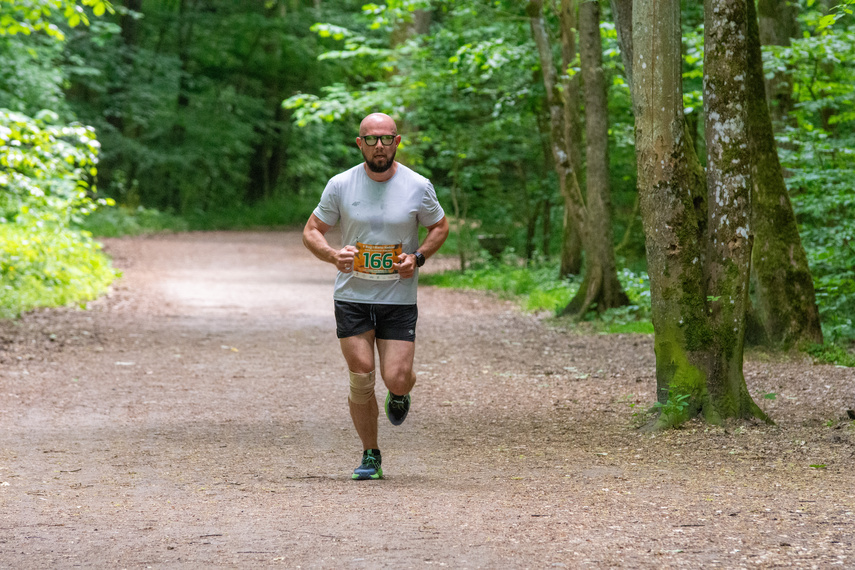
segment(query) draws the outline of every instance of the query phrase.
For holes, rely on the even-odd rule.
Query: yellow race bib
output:
[[[392,269],[392,263],[398,263],[402,250],[402,244],[392,245],[375,245],[356,242],[358,252],[355,257],[353,272],[355,277],[372,280],[387,280],[398,279],[397,271]]]

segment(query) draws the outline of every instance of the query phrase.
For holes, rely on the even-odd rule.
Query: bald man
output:
[[[394,160],[401,139],[394,121],[388,114],[376,113],[364,117],[355,142],[363,154],[364,162],[332,178],[328,183],[317,206],[304,228],[302,241],[316,257],[336,266],[338,270],[333,293],[337,335],[349,372],[349,411],[363,448],[362,462],[351,475],[354,480],[383,479],[381,452],[378,445],[378,424],[379,410],[375,394],[375,345],[379,356],[380,374],[387,390],[384,408],[387,417],[393,425],[402,425],[409,411],[416,377],[413,370],[417,308],[418,269],[438,250],[448,236],[449,226],[430,180]],[[344,247],[335,250],[327,241],[326,233],[340,222]],[[424,242],[419,243],[419,225],[428,228]]]

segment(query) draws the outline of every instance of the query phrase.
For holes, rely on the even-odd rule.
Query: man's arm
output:
[[[449,225],[446,217],[443,217],[439,222],[427,227],[428,232],[426,238],[416,250],[421,253],[427,258],[437,252],[447,238],[449,231]],[[412,253],[400,255],[399,263],[393,264],[392,268],[398,271],[400,278],[405,279],[413,277],[417,263],[415,257]]]
[[[428,231],[427,235],[423,243],[418,247],[417,251],[421,252],[427,259],[439,250],[449,235],[449,224],[445,215],[440,221],[433,225],[427,227]]]
[[[333,227],[321,221],[316,215],[312,214],[306,224],[303,231],[302,240],[305,246],[318,258],[326,262],[334,264],[340,271],[347,273],[352,271],[353,264],[355,256],[358,250],[353,246],[348,245],[340,250],[336,250],[329,245],[324,235]]]

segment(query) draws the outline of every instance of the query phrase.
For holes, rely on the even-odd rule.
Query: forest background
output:
[[[398,159],[431,178],[453,222],[453,234],[444,249],[460,269],[431,278],[435,284],[487,288],[521,298],[527,309],[564,313],[585,286],[580,253],[568,261],[573,239],[563,229],[571,226],[551,144],[550,96],[562,87],[549,87],[530,3],[505,1],[398,1],[380,4],[346,1],[127,0],[112,4],[96,0],[0,1],[0,182],[0,316],[9,318],[36,307],[86,302],[103,292],[116,275],[93,237],[157,231],[299,226],[309,217],[328,178],[362,160],[354,143],[360,118],[373,110],[395,115],[403,138]],[[854,365],[855,330],[855,25],[850,2],[764,1],[758,3],[767,95],[781,165],[813,279],[824,342],[799,346],[822,360]],[[592,220],[610,237],[617,272],[626,300],[613,309],[595,301],[575,306],[574,319],[598,330],[652,332],[650,292],[637,179],[635,124],[630,85],[614,15],[617,3],[599,3],[600,72],[607,92],[608,218]],[[701,158],[706,143],[703,93],[704,8],[686,1],[681,8],[683,105],[688,131]],[[561,5],[546,3],[541,14],[557,67],[561,85],[587,81],[579,53],[561,53]],[[588,174],[584,157],[574,169],[583,188]],[[579,105],[579,130],[586,128],[586,101]],[[592,141],[584,133],[577,136],[582,149]]]

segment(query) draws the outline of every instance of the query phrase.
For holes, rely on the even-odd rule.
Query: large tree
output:
[[[753,2],[747,3],[747,45],[748,67],[746,77],[749,143],[751,147],[753,191],[752,200],[752,224],[755,240],[752,262],[756,293],[754,307],[763,332],[763,341],[771,344],[789,346],[805,343],[822,343],[822,333],[813,280],[779,160],[765,89],[761,48],[761,38]],[[780,84],[766,83],[766,87],[779,90]]]
[[[667,413],[660,414],[655,425],[661,427],[700,413],[713,424],[728,418],[766,417],[749,395],[742,370],[744,336],[752,239],[750,221],[750,192],[751,166],[747,124],[747,11],[745,0],[708,0],[705,5],[705,30],[704,91],[706,111],[707,174],[703,172],[686,131],[682,94],[680,0],[638,0],[633,7],[633,90],[636,125],[638,171],[650,277],[655,340],[658,399]]]
[[[539,53],[551,124],[550,134],[554,164],[565,206],[580,237],[585,256],[583,281],[577,294],[568,305],[565,312],[581,318],[593,304],[600,311],[628,304],[628,299],[618,280],[613,248],[608,175],[607,129],[608,121],[605,100],[606,96],[603,78],[599,28],[599,10],[593,7],[586,8],[583,31],[585,56],[582,62],[585,81],[587,121],[586,128],[589,164],[587,192],[583,194],[579,180],[579,159],[572,156],[577,152],[571,137],[573,131],[566,126],[573,119],[567,108],[578,109],[580,101],[567,101],[570,95],[559,84],[541,0],[530,0],[528,8],[533,37]],[[562,41],[567,42],[574,36],[565,28],[573,19],[562,16]]]

